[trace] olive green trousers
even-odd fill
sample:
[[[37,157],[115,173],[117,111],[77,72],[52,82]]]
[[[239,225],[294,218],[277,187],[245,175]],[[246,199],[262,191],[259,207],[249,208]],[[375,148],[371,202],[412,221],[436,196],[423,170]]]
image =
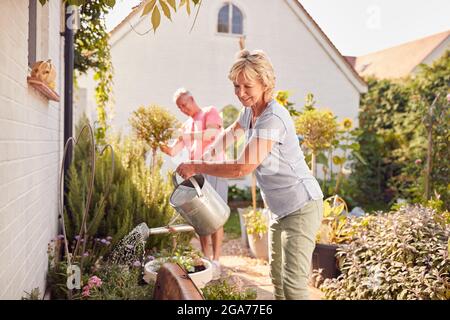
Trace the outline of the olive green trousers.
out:
[[[275,299],[280,300],[288,299],[291,300],[309,300],[308,281],[310,273],[312,256],[315,246],[316,235],[322,220],[323,214],[323,199],[310,201],[299,210],[277,220],[272,220],[269,235],[269,242],[271,246],[270,263],[271,270],[270,274],[274,288]]]

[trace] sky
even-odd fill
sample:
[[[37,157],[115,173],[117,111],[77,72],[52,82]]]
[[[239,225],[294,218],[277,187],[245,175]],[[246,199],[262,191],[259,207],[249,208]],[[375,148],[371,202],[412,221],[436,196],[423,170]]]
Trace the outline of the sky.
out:
[[[302,4],[320,27],[343,55],[358,56],[387,48],[406,42],[414,40],[450,29],[450,0],[300,0]],[[140,0],[117,0],[114,9],[106,18],[107,27],[109,31],[122,20],[130,12],[132,7],[140,3]]]

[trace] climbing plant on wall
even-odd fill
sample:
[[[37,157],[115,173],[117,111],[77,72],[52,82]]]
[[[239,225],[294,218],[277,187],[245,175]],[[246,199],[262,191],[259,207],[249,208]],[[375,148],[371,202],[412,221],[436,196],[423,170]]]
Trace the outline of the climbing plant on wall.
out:
[[[90,0],[80,5],[80,28],[75,35],[75,57],[74,66],[80,75],[92,70],[94,74],[94,79],[96,82],[95,95],[97,111],[97,124],[95,128],[95,134],[98,142],[103,141],[108,127],[107,114],[107,109],[111,104],[112,92],[113,70],[110,53],[109,38],[104,19],[104,15],[108,13],[114,1]]]

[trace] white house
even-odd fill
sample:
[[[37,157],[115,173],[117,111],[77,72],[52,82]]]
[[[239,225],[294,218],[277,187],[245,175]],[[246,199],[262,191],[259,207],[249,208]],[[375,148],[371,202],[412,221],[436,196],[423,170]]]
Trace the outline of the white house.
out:
[[[1,0],[0,5],[0,299],[19,299],[38,286],[42,295],[45,289],[45,280],[48,261],[47,256],[47,243],[57,234],[58,216],[58,175],[62,152],[63,130],[63,102],[52,101],[26,81],[31,65],[38,60],[45,60],[50,58],[58,71],[56,91],[62,98],[63,94],[63,69],[62,65],[63,47],[62,39],[60,35],[62,14],[61,1],[51,1],[44,6],[40,5],[38,0]]]
[[[405,43],[389,48],[351,59],[356,71],[362,76],[373,76],[380,78],[396,79],[405,77],[409,75],[414,75],[419,69],[419,64],[430,64],[435,60],[443,55],[446,50],[450,50],[450,30]]]
[[[202,2],[201,9],[191,33],[195,14],[188,16],[183,7],[174,15],[171,22],[163,17],[161,25],[155,33],[151,29],[150,17],[146,16],[141,18],[142,6],[137,7],[111,31],[111,51],[114,68],[114,112],[112,124],[115,130],[128,131],[128,120],[132,111],[142,105],[158,104],[166,107],[181,120],[185,119],[172,101],[173,91],[182,86],[188,88],[201,106],[214,105],[220,109],[229,104],[241,107],[227,76],[236,54],[240,50],[239,39],[245,36],[245,47],[251,50],[258,49],[265,50],[273,62],[277,79],[276,89],[289,90],[292,94],[290,100],[296,103],[299,108],[303,106],[306,93],[313,92],[318,106],[329,108],[340,118],[349,117],[357,121],[360,94],[367,90],[366,84],[336,48],[297,0],[235,0],[231,1],[209,0]],[[79,79],[79,86],[86,91],[79,94],[86,99],[78,102],[78,107],[95,118],[94,83],[90,78]]]

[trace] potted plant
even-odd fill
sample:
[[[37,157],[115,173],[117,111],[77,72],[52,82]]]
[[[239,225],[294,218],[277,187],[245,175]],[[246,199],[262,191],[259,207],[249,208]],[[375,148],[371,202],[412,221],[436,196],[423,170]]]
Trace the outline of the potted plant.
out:
[[[269,257],[268,242],[268,223],[269,217],[267,209],[256,209],[256,210],[250,207],[244,211],[243,216],[246,232],[248,239],[250,251],[251,255],[256,258],[261,259],[268,261]]]
[[[203,288],[208,282],[212,280],[212,267],[211,262],[204,258],[196,251],[190,251],[192,252],[182,254],[177,252],[175,255],[155,258],[146,263],[144,267],[144,279],[147,283],[156,282],[157,272],[164,263],[175,263],[179,265],[184,269],[191,279],[199,289]]]
[[[258,196],[258,191],[256,185],[257,184],[256,180],[256,176],[253,172],[252,176],[251,193],[252,207],[242,208],[238,208],[238,212],[240,221],[241,231],[242,241],[245,246],[250,247],[249,239],[248,234],[246,227],[246,223],[244,215],[249,212],[253,209],[254,212],[260,211],[264,209],[261,209],[257,208],[257,203],[260,197],[260,193]],[[266,213],[266,211],[263,212]]]
[[[352,242],[343,246],[339,253],[342,264],[342,275],[336,279],[326,279],[320,288],[325,295],[324,299],[354,300],[450,300],[449,248],[450,226],[435,216],[439,213],[433,209],[416,204],[403,206],[395,211],[383,212],[356,218],[352,223],[354,233]]]
[[[312,268],[316,270],[322,269],[321,277],[326,278],[334,278],[340,275],[339,265],[336,254],[340,244],[347,242],[351,239],[351,232],[346,228],[348,209],[346,202],[342,198],[337,195],[324,199],[324,211],[323,218],[316,240],[316,246],[313,253]]]
[[[156,153],[158,148],[172,138],[174,132],[179,126],[178,119],[165,109],[165,108],[158,105],[152,105],[148,107],[142,106],[132,113],[129,121],[132,129],[138,139],[147,143],[152,152],[152,168],[155,168],[157,163]]]

